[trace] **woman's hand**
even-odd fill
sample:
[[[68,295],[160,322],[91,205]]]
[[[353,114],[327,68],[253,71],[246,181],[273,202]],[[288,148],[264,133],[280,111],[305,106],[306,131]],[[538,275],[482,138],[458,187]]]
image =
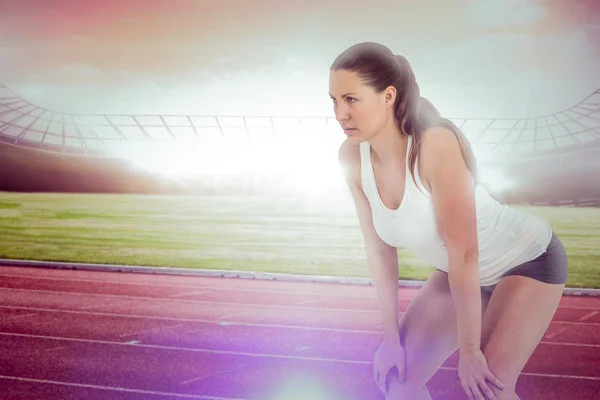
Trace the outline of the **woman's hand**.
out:
[[[501,390],[503,390],[503,385],[490,371],[484,354],[479,350],[473,353],[460,352],[458,368],[458,372],[461,384],[467,395],[470,400],[497,400],[492,391],[488,385],[488,381]]]
[[[399,381],[403,382],[405,378],[405,351],[401,344],[399,339],[384,338],[377,351],[374,358],[374,379],[382,393],[386,395],[387,389],[387,377],[388,373],[393,367],[397,368]]]

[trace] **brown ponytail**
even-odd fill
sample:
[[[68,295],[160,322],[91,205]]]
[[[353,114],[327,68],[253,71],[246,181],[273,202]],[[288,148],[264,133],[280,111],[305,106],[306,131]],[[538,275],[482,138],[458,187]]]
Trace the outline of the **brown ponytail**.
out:
[[[401,132],[412,137],[413,139],[408,161],[410,173],[416,186],[416,181],[414,172],[417,159],[421,147],[422,135],[424,131],[433,127],[444,127],[454,132],[458,139],[463,157],[475,180],[477,180],[477,162],[470,143],[462,131],[451,121],[441,116],[439,112],[431,102],[420,95],[420,90],[408,61],[404,56],[396,55],[395,57],[400,67],[401,74],[408,76],[404,93],[397,99],[395,113],[397,124]]]

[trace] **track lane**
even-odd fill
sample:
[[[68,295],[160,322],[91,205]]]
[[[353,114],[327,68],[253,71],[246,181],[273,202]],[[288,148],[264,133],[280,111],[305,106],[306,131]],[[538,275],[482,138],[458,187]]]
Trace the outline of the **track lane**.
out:
[[[106,342],[62,340],[56,338],[0,336],[0,346],[4,349],[0,356],[0,375],[66,382],[73,382],[108,387],[112,386],[140,390],[234,398],[262,399],[271,398],[300,379],[307,385],[312,385],[315,392],[326,392],[330,399],[378,399],[377,389],[372,380],[355,378],[370,373],[370,364],[325,362],[317,360],[275,358],[234,353],[229,354],[110,343]]]
[[[113,343],[115,336],[130,343],[125,347],[142,349],[146,342],[176,349],[150,347],[155,351],[187,352],[200,349],[202,354],[243,357],[258,357],[240,350],[249,349],[265,354],[269,351],[297,358],[286,358],[291,375],[298,376],[297,362],[332,363],[321,359],[345,354],[338,364],[367,366],[366,371],[354,372],[354,381],[370,384],[371,368],[369,361],[376,347],[380,328],[376,302],[372,287],[300,282],[280,282],[234,279],[128,274],[108,272],[57,270],[0,268],[0,332],[0,339],[61,342],[57,347],[37,346],[39,350],[47,347],[48,358],[65,351],[76,361],[87,360],[76,343],[118,347],[123,343]],[[523,400],[572,398],[575,392],[579,399],[589,400],[600,385],[594,374],[600,362],[597,358],[599,301],[595,298],[564,297],[542,344],[538,347],[519,382]],[[463,398],[457,380],[453,355],[431,381],[433,399]],[[11,387],[28,387],[35,390],[52,387],[65,394],[89,390],[90,398],[107,389],[100,386],[93,388],[68,385],[82,382],[51,381],[25,382],[0,374],[0,382],[9,381]],[[418,289],[401,288],[401,310]],[[266,382],[255,386],[245,386],[250,392],[267,388],[265,393],[275,393]],[[328,387],[336,395],[347,396],[332,379]],[[77,342],[77,338],[98,338],[109,343]],[[153,398],[158,395],[130,392],[131,398]],[[188,379],[189,384],[207,380],[201,376]],[[114,368],[129,371],[133,367],[125,363]],[[174,365],[170,356],[163,358],[163,363]],[[209,394],[202,385],[195,394]],[[576,379],[578,374],[587,375],[595,379]],[[308,377],[313,371],[311,367],[301,373]],[[561,376],[547,376],[555,371],[564,372]],[[276,362],[270,368],[277,369],[282,366]],[[570,345],[573,341],[590,346]],[[150,357],[149,353],[143,353],[141,358]],[[545,368],[541,361],[551,362]],[[33,337],[32,333],[49,338]],[[186,372],[173,370],[174,375]],[[140,383],[149,377],[141,376]]]
[[[0,308],[15,307],[26,309],[52,309],[74,311],[91,311],[116,315],[128,315],[133,318],[142,318],[147,317],[170,320],[191,319],[226,324],[232,323],[298,327],[306,329],[328,330],[366,331],[376,333],[381,331],[380,314],[376,311],[363,310],[321,309],[305,306],[270,306],[253,304],[208,302],[181,299],[141,298],[134,296],[117,296],[49,291],[38,292],[34,291],[5,289],[0,291]],[[586,321],[553,321],[543,339],[549,341],[600,345],[600,323]]]
[[[211,323],[184,321],[145,320],[90,314],[71,314],[52,311],[38,312],[35,318],[10,318],[29,313],[23,310],[4,312],[0,308],[0,335],[21,334],[66,338],[166,346],[213,351],[227,351],[304,358],[321,358],[365,362],[370,363],[380,341],[380,334],[353,332],[320,331],[262,326],[224,325]],[[523,372],[554,375],[570,375],[597,378],[600,385],[600,369],[596,368],[600,361],[600,346],[567,345],[554,343],[540,343]],[[444,365],[449,368],[457,368],[457,357],[451,356]],[[568,364],[555,362],[557,360],[569,360]]]

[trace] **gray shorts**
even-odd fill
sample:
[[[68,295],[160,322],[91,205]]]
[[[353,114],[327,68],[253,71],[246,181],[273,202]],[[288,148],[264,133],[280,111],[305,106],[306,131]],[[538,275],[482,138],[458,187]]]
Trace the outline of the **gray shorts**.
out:
[[[551,240],[546,251],[536,258],[532,260],[519,265],[506,272],[502,277],[513,275],[525,276],[543,282],[553,284],[566,284],[568,276],[568,262],[565,250],[562,243],[553,231]],[[486,292],[493,292],[495,285],[489,286],[482,286],[482,290]]]

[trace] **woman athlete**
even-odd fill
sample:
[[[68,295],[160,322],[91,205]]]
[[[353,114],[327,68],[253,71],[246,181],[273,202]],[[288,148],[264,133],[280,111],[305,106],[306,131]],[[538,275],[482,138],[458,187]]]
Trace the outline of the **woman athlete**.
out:
[[[476,161],[469,143],[462,132],[450,121],[441,117],[433,105],[422,97],[409,62],[378,43],[360,43],[349,48],[337,57],[330,68],[329,89],[336,117],[347,136],[339,151],[339,157],[355,206],[365,244],[368,267],[372,277],[382,315],[383,339],[374,357],[374,378],[388,399],[431,399],[426,384],[446,359],[458,349],[459,353],[458,374],[462,386],[469,399],[519,400],[515,390],[517,378],[548,327],[560,301],[567,278],[567,259],[563,246],[546,221],[496,202],[477,181]],[[436,267],[399,320],[398,307],[398,247],[410,249],[425,262]]]

